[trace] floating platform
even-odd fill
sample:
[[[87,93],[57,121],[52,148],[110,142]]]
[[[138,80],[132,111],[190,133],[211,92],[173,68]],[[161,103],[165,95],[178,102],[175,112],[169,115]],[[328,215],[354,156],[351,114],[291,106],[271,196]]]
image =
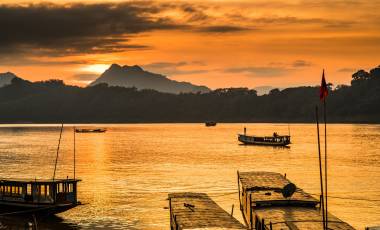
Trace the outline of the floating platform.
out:
[[[316,229],[323,229],[323,218],[319,206],[319,201],[301,189],[293,185],[289,186],[295,189],[289,193],[285,187],[292,183],[281,174],[272,172],[238,172],[238,184],[240,208],[244,219],[249,229],[266,230],[279,229],[284,230],[288,229],[291,230],[306,229],[311,230]],[[335,230],[353,230],[354,228],[331,214],[328,214],[328,228]]]
[[[236,230],[247,229],[246,227],[219,206],[205,193],[173,193],[168,195],[169,199],[170,215],[170,224],[172,230],[199,229],[221,229]]]

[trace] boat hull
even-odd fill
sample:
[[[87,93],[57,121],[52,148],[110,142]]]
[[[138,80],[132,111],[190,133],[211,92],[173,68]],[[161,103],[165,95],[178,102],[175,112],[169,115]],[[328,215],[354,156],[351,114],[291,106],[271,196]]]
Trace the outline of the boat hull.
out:
[[[258,138],[256,138],[252,136],[248,136],[239,134],[238,138],[239,139],[237,140],[246,145],[253,145],[270,146],[286,146],[290,144],[290,139],[289,141],[285,140],[279,141],[264,141],[254,140]]]
[[[27,204],[8,202],[1,201],[0,204],[0,216],[7,215],[12,216],[16,215],[18,216],[34,214],[37,215],[52,215],[64,212],[77,206],[78,206],[79,202],[78,204]]]

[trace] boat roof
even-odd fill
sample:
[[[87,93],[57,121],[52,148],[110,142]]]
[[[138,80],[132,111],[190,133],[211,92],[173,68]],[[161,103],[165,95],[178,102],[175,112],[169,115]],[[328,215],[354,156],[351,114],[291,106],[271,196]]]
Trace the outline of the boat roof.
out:
[[[246,229],[246,227],[228,213],[213,201],[207,194],[203,193],[188,193],[172,193],[168,195],[170,201],[171,215],[173,216],[175,215],[176,222],[180,227],[180,229],[189,229],[193,230],[198,229],[206,230],[217,229],[239,230]],[[184,204],[191,205],[191,209],[185,206]]]
[[[316,208],[299,207],[289,206],[284,207],[264,207],[255,209],[256,216],[260,219],[264,219],[267,226],[271,222],[274,229],[281,229],[286,230],[297,229],[301,229],[318,230],[323,229],[322,222],[322,216],[320,211]],[[349,230],[353,230],[354,228],[345,222],[344,222],[335,216],[329,213],[328,216],[328,225],[329,229]]]
[[[270,136],[263,136],[249,135],[240,134],[238,135],[250,137],[261,138],[279,138],[286,137],[290,137],[290,135],[282,135],[272,136],[274,135]]]
[[[69,183],[82,181],[79,179],[41,179],[34,179],[14,178],[8,178],[4,179],[0,178],[0,183],[39,183],[43,184],[50,183]]]
[[[244,190],[269,190],[282,189],[283,187],[291,182],[282,175],[283,174],[273,172],[255,171],[251,172],[238,172],[239,174],[239,179],[242,186]]]
[[[316,206],[319,202],[319,201],[301,189],[297,188],[290,198],[284,198],[282,191],[285,186],[291,182],[279,173],[269,172],[243,172],[239,173],[240,184],[242,184],[243,189],[252,197],[252,206],[275,205],[293,205]]]

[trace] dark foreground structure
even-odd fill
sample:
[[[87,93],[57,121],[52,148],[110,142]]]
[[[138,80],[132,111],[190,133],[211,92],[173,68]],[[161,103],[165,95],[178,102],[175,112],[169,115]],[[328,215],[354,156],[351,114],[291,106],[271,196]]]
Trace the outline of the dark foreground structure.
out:
[[[238,184],[240,208],[246,223],[250,229],[263,230],[281,229],[282,230],[294,230],[298,229],[317,230],[323,229],[323,223],[322,212],[319,206],[319,201],[314,198],[309,194],[298,188],[294,187],[294,192],[286,194],[284,187],[292,183],[282,175],[278,173],[270,172],[238,172]],[[328,214],[328,228],[334,230],[353,230],[354,228],[331,214]]]
[[[207,194],[201,193],[173,193],[168,195],[169,196],[170,216],[170,225],[172,230],[199,229],[223,229],[238,230],[245,229],[247,228],[243,225],[232,216],[215,203]]]
[[[77,199],[77,183],[81,180],[73,179],[40,180],[30,179],[32,180],[11,180],[5,179],[0,181],[0,215],[25,215],[29,214],[44,215],[50,215],[66,211],[79,205],[80,203]]]
[[[240,207],[246,226],[243,225],[230,214],[225,211],[212,200],[207,194],[201,193],[175,193],[169,194],[170,218],[170,225],[172,230],[183,229],[244,229],[267,230],[319,230],[323,229],[323,216],[320,207],[320,201],[316,199],[293,184],[284,176],[278,173],[270,172],[238,172],[238,179],[239,201]],[[333,230],[354,230],[354,228],[333,215],[328,213],[328,229]]]

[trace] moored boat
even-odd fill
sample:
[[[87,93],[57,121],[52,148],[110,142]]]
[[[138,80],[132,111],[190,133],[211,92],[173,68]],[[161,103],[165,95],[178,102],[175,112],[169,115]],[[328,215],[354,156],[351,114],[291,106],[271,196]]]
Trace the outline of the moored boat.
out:
[[[323,213],[320,207],[320,201],[316,199],[293,184],[284,176],[278,173],[270,172],[238,172],[238,185],[240,209],[243,215],[244,220],[250,229],[263,230],[277,230],[312,229],[324,229],[324,224]],[[354,230],[354,228],[345,222],[328,212],[328,229],[335,230]]]
[[[244,144],[255,145],[277,146],[286,146],[290,144],[290,136],[288,135],[283,135],[263,136],[251,136],[243,134],[238,134],[238,140]]]
[[[34,214],[42,214],[46,215],[59,213],[75,207],[81,204],[77,199],[77,183],[81,180],[75,179],[57,179],[53,180],[17,179],[0,179],[0,208],[1,214],[13,215],[20,215],[33,213]]]
[[[78,133],[102,133],[106,132],[106,129],[102,128],[92,129],[85,128],[81,128],[83,129],[75,129],[75,132]]]
[[[205,124],[205,126],[209,127],[212,126],[216,126],[217,123],[214,121],[206,121]]]
[[[40,180],[34,179],[14,179],[12,178],[0,179],[0,216],[13,215],[26,215],[31,214],[40,215],[48,215],[60,213],[75,207],[81,204],[77,199],[77,184],[80,180],[75,177],[76,160],[75,147],[75,127],[74,130],[74,155],[73,160],[74,166],[73,179],[65,178],[67,179],[58,179],[55,177],[58,160],[59,152],[63,129],[63,125],[62,123],[56,156],[54,171],[52,179],[44,179]]]

